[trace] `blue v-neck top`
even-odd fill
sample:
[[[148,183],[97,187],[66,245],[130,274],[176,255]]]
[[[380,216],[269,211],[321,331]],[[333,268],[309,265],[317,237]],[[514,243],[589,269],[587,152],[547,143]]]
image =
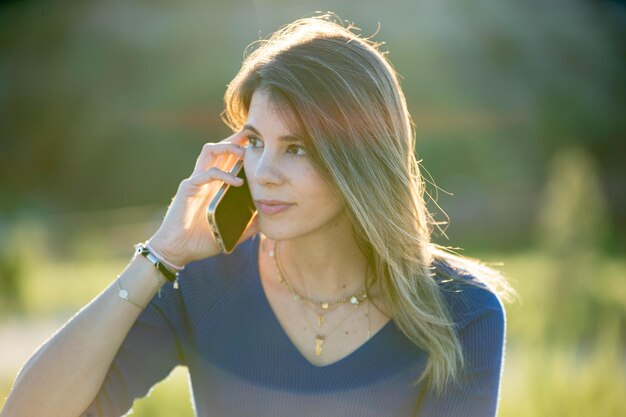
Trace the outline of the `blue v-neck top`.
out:
[[[194,409],[197,416],[237,417],[260,416],[283,417],[306,416],[368,417],[395,416],[492,416],[496,414],[504,349],[505,321],[504,309],[498,298],[484,286],[469,284],[474,277],[461,273],[453,284],[440,284],[463,346],[467,367],[462,378],[440,395],[414,383],[424,369],[427,357],[426,353],[404,336],[392,320],[355,351],[334,363],[322,367],[311,364],[293,344],[281,326],[266,297],[258,271],[258,249],[260,238],[256,235],[239,245],[232,254],[216,256],[188,264],[180,276],[178,290],[166,283],[161,297],[155,297],[139,317],[117,353],[99,393],[84,415],[119,416],[127,412],[135,399],[145,396],[154,385],[165,378],[178,364],[188,367]],[[437,270],[451,268],[443,263],[436,263]]]

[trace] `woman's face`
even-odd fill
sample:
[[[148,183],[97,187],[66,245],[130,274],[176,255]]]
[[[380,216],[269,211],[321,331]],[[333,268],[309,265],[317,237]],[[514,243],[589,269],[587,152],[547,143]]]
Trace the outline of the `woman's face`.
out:
[[[279,240],[290,239],[334,228],[347,221],[342,200],[324,180],[315,167],[309,156],[302,140],[293,136],[267,93],[262,91],[256,91],[252,98],[246,123],[242,131],[249,141],[244,158],[244,165],[249,187],[257,209],[260,231],[268,237]]]

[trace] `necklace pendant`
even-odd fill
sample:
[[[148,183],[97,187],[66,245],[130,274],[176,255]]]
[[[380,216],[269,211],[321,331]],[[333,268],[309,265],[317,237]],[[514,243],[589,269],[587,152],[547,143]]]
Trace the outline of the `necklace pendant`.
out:
[[[322,315],[318,316],[318,326],[320,327],[325,323],[325,319],[324,316],[320,316]]]
[[[316,356],[321,356],[322,352],[322,349],[324,341],[324,336],[320,335],[317,335],[315,341],[316,346],[315,347],[315,352]]]
[[[352,296],[350,299],[350,302],[353,304],[358,304],[359,302],[358,298],[356,296]]]
[[[321,304],[321,307],[326,310],[329,308],[329,303],[327,302],[325,302]]]

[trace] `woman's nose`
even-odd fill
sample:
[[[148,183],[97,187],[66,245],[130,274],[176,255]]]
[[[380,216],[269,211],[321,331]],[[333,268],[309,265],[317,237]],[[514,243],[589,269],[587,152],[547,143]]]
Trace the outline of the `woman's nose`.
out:
[[[253,167],[254,179],[257,184],[266,186],[269,185],[279,185],[283,183],[284,177],[282,173],[278,162],[275,156],[268,152],[264,152],[257,160]]]

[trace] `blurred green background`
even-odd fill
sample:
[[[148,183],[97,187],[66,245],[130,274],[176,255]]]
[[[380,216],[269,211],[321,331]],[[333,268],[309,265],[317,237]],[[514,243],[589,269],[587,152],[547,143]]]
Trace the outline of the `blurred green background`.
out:
[[[417,150],[428,182],[429,206],[438,221],[450,222],[433,236],[438,244],[465,248],[461,253],[497,266],[508,276],[522,300],[508,306],[508,338],[500,406],[500,416],[626,416],[626,272],[626,7],[623,2],[606,0],[500,1],[427,0],[376,1],[131,1],[22,1],[0,2],[0,406],[18,370],[33,350],[122,271],[135,244],[154,233],[179,182],[189,174],[203,143],[228,137],[229,131],[220,119],[223,92],[240,66],[245,46],[292,20],[320,11],[332,10],[378,40],[399,73],[417,129]],[[186,372],[180,367],[147,398],[136,402],[137,416],[192,416]]]

